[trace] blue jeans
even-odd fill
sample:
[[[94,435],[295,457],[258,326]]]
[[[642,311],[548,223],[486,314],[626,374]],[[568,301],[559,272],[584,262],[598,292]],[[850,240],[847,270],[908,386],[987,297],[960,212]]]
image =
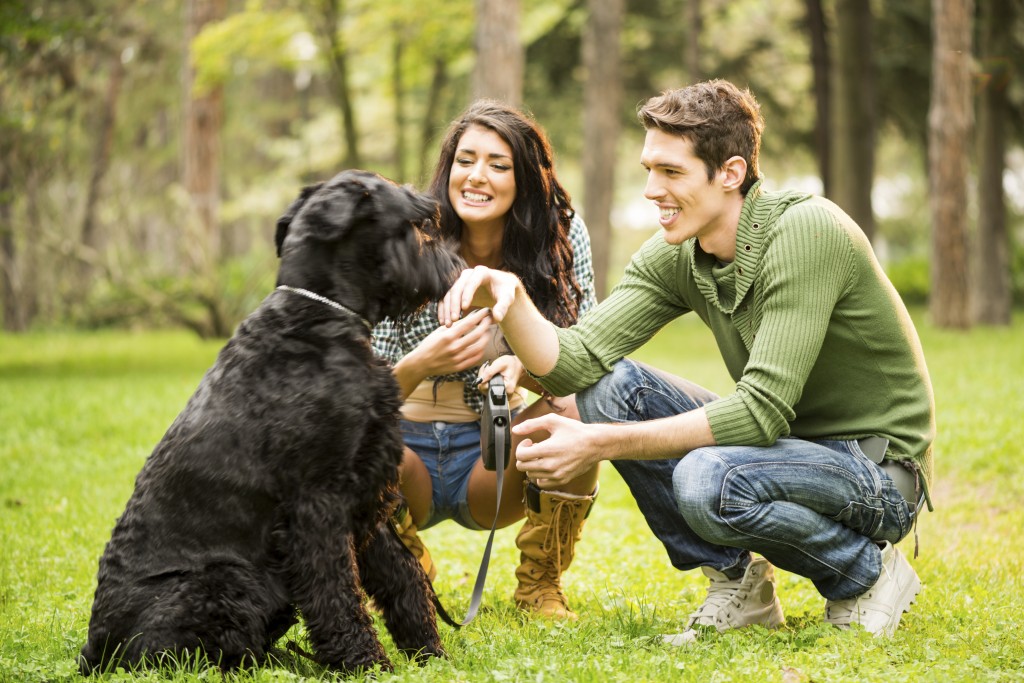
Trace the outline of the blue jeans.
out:
[[[859,596],[876,583],[881,570],[880,541],[898,542],[911,530],[914,513],[885,472],[862,453],[856,441],[812,441],[785,437],[769,447],[718,446],[695,449],[681,458],[653,461],[612,461],[631,491],[649,526],[666,548],[672,564],[682,570],[706,565],[737,579],[754,551],[778,567],[809,578],[824,597],[837,600]],[[691,410],[717,398],[714,394],[690,382],[625,359],[600,381],[577,395],[577,405],[584,422],[635,422],[667,417]]]
[[[470,513],[468,503],[469,478],[474,466],[481,456],[481,444],[480,423],[415,422],[402,419],[401,430],[405,444],[418,455],[430,474],[432,486],[432,501],[428,519],[420,528],[425,529],[450,518],[467,529],[482,530]]]

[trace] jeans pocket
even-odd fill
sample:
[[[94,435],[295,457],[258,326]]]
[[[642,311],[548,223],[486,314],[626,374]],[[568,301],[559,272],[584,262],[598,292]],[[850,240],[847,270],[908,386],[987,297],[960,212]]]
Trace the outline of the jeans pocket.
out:
[[[904,538],[911,531],[914,519],[914,511],[906,501],[892,482],[890,480],[882,482],[882,497],[886,513],[883,519],[884,528],[880,530],[880,537],[874,540],[886,540],[895,543]]]
[[[884,516],[884,510],[881,504],[873,505],[858,501],[854,501],[841,510],[838,514],[832,517],[833,520],[846,526],[872,539],[880,529]]]

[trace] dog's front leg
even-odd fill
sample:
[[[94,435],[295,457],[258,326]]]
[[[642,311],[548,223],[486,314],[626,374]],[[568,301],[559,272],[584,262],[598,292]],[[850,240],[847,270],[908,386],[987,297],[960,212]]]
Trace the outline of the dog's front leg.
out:
[[[328,666],[350,672],[380,665],[383,670],[392,671],[393,667],[375,634],[371,618],[363,604],[353,542],[344,502],[333,496],[327,496],[310,491],[296,507],[289,557],[292,595],[305,620],[310,640],[319,661]]]
[[[412,657],[423,660],[426,656],[445,656],[437,629],[435,611],[431,598],[431,588],[421,566],[390,529],[381,524],[376,530],[368,545],[359,554],[358,564],[364,588],[381,609],[387,627],[397,647]]]

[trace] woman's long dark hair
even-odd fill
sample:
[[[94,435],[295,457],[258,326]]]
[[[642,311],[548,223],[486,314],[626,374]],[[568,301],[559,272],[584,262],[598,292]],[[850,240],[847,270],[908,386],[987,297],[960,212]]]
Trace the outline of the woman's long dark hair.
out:
[[[448,180],[459,140],[468,128],[475,125],[492,131],[505,141],[512,150],[516,195],[505,221],[502,245],[503,268],[517,275],[541,313],[558,326],[567,327],[575,322],[583,295],[573,271],[574,254],[569,239],[569,230],[574,213],[569,195],[555,177],[551,146],[543,130],[530,118],[516,110],[491,100],[481,100],[474,103],[452,123],[442,144],[440,156],[428,191],[440,204],[440,230],[442,238],[461,241],[464,225],[451,203],[448,191]]]

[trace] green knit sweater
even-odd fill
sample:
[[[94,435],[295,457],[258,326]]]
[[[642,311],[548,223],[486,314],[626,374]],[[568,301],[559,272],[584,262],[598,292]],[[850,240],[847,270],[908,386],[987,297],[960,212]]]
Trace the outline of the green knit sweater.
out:
[[[886,458],[913,461],[921,473],[926,496],[932,473],[931,445],[935,431],[933,394],[920,341],[905,306],[883,272],[865,235],[852,219],[830,201],[798,192],[766,192],[759,182],[747,193],[739,220],[735,261],[722,266],[692,238],[681,245],[668,245],[659,233],[646,242],[632,259],[619,286],[574,327],[558,331],[560,350],[556,367],[539,381],[550,391],[562,396],[590,386],[670,321],[692,310],[711,328],[736,389],[704,407],[717,444],[767,446],[788,435],[810,439],[856,439],[875,434],[890,439]]]

